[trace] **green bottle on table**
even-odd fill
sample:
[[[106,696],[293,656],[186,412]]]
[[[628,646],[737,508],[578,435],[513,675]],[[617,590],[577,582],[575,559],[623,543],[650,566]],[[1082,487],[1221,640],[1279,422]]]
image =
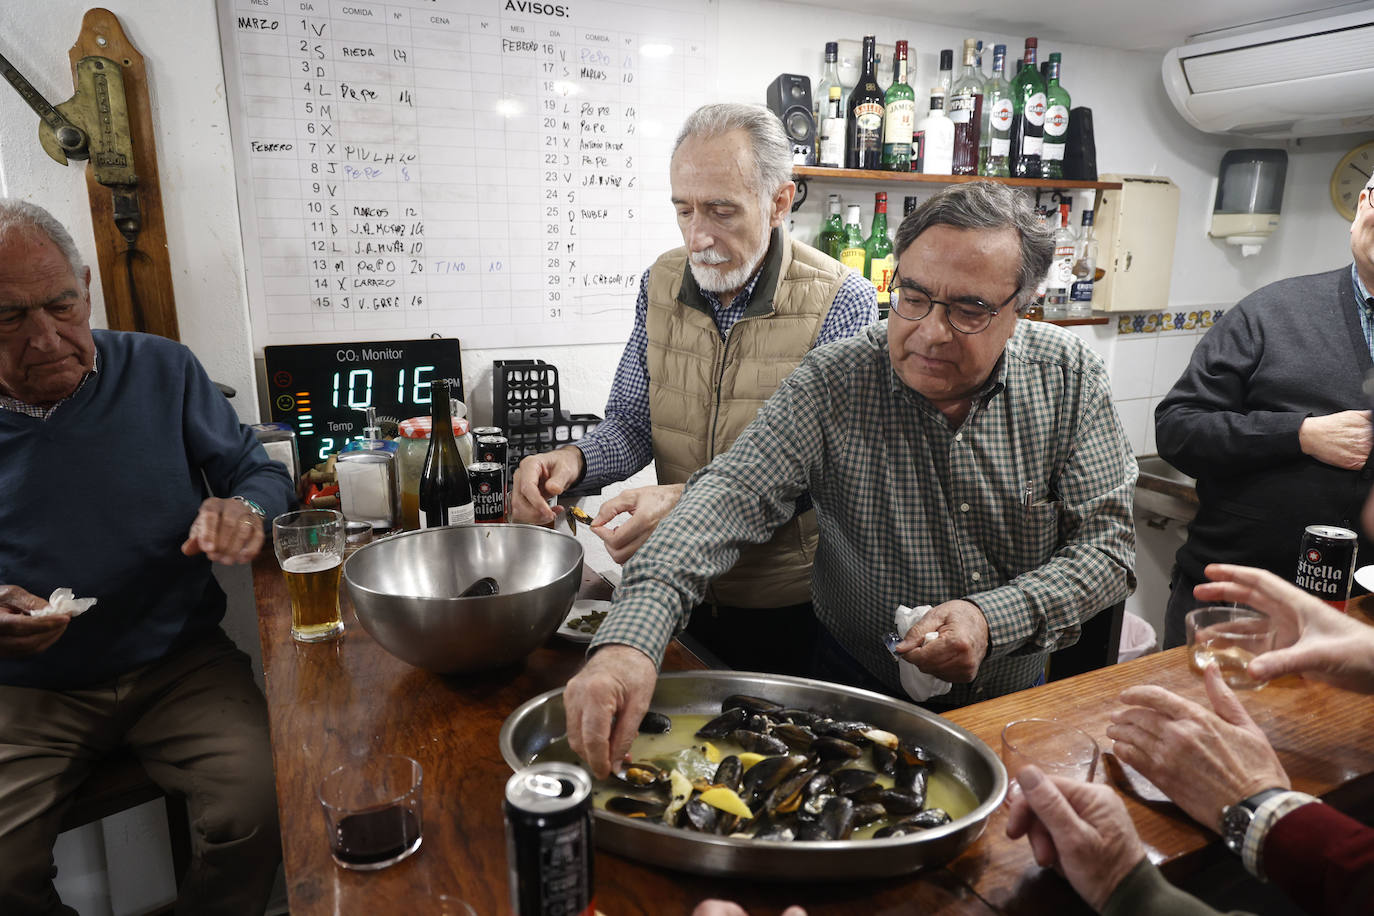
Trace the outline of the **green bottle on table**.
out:
[[[845,234],[841,216],[841,202],[839,194],[829,194],[828,199],[829,214],[819,233],[818,248],[834,259],[839,260],[842,244]]]

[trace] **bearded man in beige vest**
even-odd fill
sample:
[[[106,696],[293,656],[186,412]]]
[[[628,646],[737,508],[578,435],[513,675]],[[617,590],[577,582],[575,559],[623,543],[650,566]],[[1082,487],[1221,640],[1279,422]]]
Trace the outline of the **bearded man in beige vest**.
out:
[[[595,488],[628,478],[653,460],[660,485],[626,490],[603,503],[592,524],[614,560],[624,563],[649,537],[678,500],[689,477],[729,447],[767,399],[812,348],[856,334],[878,317],[876,291],[871,283],[824,254],[788,236],[785,226],[795,193],[791,148],[776,116],[758,105],[706,105],[689,116],[676,141],[670,167],[671,192],[685,246],[663,254],[641,278],[633,331],[616,372],[604,422],[576,444],[523,460],[513,479],[511,501],[512,521],[549,525],[557,517],[548,500],[576,486]],[[720,662],[738,669],[804,674],[817,630],[811,607],[810,576],[817,538],[814,514],[805,493],[798,501],[792,518],[766,541],[747,548],[733,568],[713,581],[689,622],[688,633]]]

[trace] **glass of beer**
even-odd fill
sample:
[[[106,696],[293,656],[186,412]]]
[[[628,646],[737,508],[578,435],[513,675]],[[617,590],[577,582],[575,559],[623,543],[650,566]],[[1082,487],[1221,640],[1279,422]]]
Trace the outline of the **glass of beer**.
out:
[[[339,583],[346,542],[345,518],[340,512],[332,510],[302,510],[281,515],[273,520],[273,531],[275,551],[286,580],[292,608],[292,638],[305,643],[334,638],[343,632],[339,601]]]

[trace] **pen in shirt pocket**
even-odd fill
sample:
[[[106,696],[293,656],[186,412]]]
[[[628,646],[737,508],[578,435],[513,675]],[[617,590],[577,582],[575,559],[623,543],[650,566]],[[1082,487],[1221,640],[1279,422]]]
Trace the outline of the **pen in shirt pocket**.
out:
[[[1027,480],[1021,485],[1020,496],[1020,504],[1024,507],[1030,507],[1034,501],[1034,495],[1035,489],[1033,480]]]

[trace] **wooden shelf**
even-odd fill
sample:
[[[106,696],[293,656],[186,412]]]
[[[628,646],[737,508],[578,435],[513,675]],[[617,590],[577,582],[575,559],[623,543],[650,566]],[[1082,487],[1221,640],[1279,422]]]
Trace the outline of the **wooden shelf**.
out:
[[[1106,316],[1094,316],[1087,318],[1074,318],[1046,320],[1046,323],[1057,325],[1062,327],[1088,325],[1105,325],[1110,322],[1110,318]]]
[[[1100,190],[1119,190],[1122,186],[1120,182],[1102,182],[1061,179],[987,178],[983,176],[942,175],[880,170],[863,170],[809,166],[794,166],[793,173],[796,178],[848,181],[902,182],[932,184],[948,184],[987,180],[1011,186],[1049,190],[1083,189]]]

